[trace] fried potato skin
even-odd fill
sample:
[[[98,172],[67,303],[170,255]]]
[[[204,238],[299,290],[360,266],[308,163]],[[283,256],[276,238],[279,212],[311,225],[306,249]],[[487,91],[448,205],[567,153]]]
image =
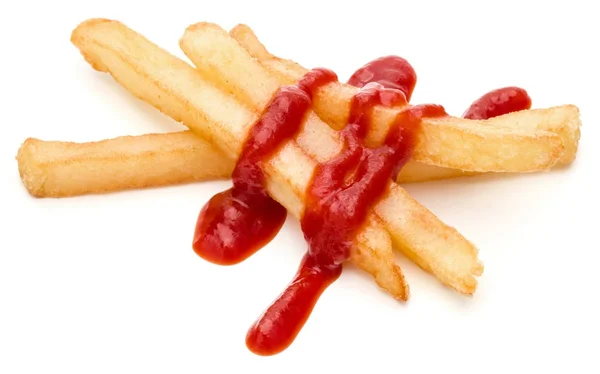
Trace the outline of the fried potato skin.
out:
[[[89,62],[99,70],[110,73],[117,81],[138,98],[149,103],[174,119],[182,122],[196,134],[220,149],[225,157],[236,160],[249,130],[259,117],[263,109],[250,105],[254,101],[241,99],[223,89],[218,77],[209,82],[199,71],[183,61],[163,50],[118,21],[93,19],[83,22],[73,32],[72,40]],[[395,261],[390,235],[376,217],[371,215],[362,230],[356,235],[351,252],[350,261],[371,274],[379,286],[387,291],[397,300],[407,300],[411,292],[401,270]],[[263,167],[267,176],[266,187],[271,196],[285,207],[293,215],[299,219],[302,215],[306,189],[317,162],[300,148],[295,140],[290,140],[269,159],[264,162]],[[329,127],[321,122],[316,115],[308,115],[303,127],[314,125],[326,131],[333,132]],[[299,173],[309,177],[305,179],[299,178]]]
[[[127,136],[95,142],[84,143],[45,141],[33,138],[27,139],[20,147],[16,157],[20,176],[28,192],[35,197],[68,197],[187,183],[208,180],[229,179],[235,163],[220,153],[209,143],[197,137],[189,131],[184,131],[166,134],[151,134],[140,136]]]

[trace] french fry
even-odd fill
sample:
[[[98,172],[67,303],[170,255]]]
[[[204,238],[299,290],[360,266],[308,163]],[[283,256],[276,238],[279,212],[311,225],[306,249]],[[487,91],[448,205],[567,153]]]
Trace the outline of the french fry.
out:
[[[527,172],[547,170],[554,166],[562,156],[565,148],[559,136],[550,132],[529,127],[517,128],[513,126],[486,126],[484,121],[476,121],[453,117],[446,118],[428,118],[423,120],[417,145],[414,150],[413,159],[427,164],[475,172]],[[235,47],[227,40],[229,36],[215,34],[210,37],[199,38],[194,44],[199,53],[196,57],[190,53],[188,57],[207,75],[216,76],[223,82],[229,82],[228,89],[245,100],[251,100],[258,104],[268,96],[261,93],[274,93],[282,83],[258,62],[247,63],[243,67],[230,65],[232,61],[237,63],[238,59],[232,56],[241,54],[238,42]],[[345,126],[349,116],[352,99],[360,89],[337,82],[333,82],[320,88],[314,95],[313,102],[314,112],[337,131]],[[380,144],[400,109],[376,106],[373,111],[371,121],[372,125],[367,138],[371,144]],[[254,95],[248,95],[252,88],[260,85],[260,90]],[[300,79],[304,74],[290,78]],[[510,116],[502,116],[510,121]],[[202,29],[197,28],[198,35]]]
[[[558,161],[558,165],[566,166],[575,161],[581,134],[580,131],[581,123],[579,109],[573,105],[564,105],[548,109],[537,109],[522,111],[506,115],[495,117],[484,121],[486,125],[498,127],[525,128],[539,129],[551,132],[556,134],[560,137],[564,147],[564,151],[561,158]]]
[[[189,131],[121,137],[94,142],[79,143],[60,141],[49,141],[32,138],[26,139],[19,149],[16,157],[19,173],[26,190],[34,197],[45,198],[59,198],[174,185],[230,178],[234,167],[234,161],[224,155],[211,144]],[[409,161],[397,178],[405,183],[444,178],[437,167]],[[452,177],[459,176],[461,171],[454,169],[443,169],[452,173]],[[462,172],[463,177],[471,174]]]
[[[581,119],[578,107],[571,105],[562,105],[557,107],[527,110],[496,117],[480,122],[487,126],[508,127],[517,129],[526,128],[536,130],[542,130],[554,133],[560,137],[564,147],[564,151],[555,166],[565,166],[571,164],[576,158],[580,136]],[[247,25],[237,25],[230,33],[251,55],[259,60],[261,64],[288,84],[297,81],[307,70],[292,60],[286,60],[270,54]],[[409,183],[476,175],[478,173],[437,166],[427,165],[411,159],[398,175],[397,183]]]
[[[305,74],[307,70],[299,64],[292,60],[281,58],[269,52],[265,45],[259,39],[251,28],[244,24],[239,24],[229,31],[230,36],[236,40],[251,56],[257,59],[271,72],[284,77],[292,83]]]
[[[562,155],[556,165],[567,165],[574,161],[577,152],[581,125],[578,108],[572,104],[545,109],[536,109],[513,113],[483,121],[476,121],[480,125],[491,126],[501,128],[506,128],[549,131],[556,134],[561,138],[564,148]],[[239,24],[230,31],[230,35],[235,39],[255,58],[272,73],[282,78],[287,83],[296,81],[308,71],[296,62],[278,57],[270,53],[257,37],[251,28],[243,24]],[[440,167],[427,167],[418,162],[410,162],[403,170],[406,174],[399,174],[399,181],[408,182],[437,179],[464,175],[464,171]],[[327,120],[331,120],[335,123],[342,123],[347,115],[338,106],[322,104],[315,107],[315,112]],[[327,102],[335,102],[340,100],[333,93],[333,87],[330,93],[324,88],[322,92],[323,100]],[[344,88],[334,87],[338,90],[353,90],[351,86],[343,85]],[[317,103],[321,97],[317,95],[315,99]],[[469,121],[462,120],[468,127]],[[346,97],[352,97],[349,93]]]
[[[480,173],[464,171],[457,169],[429,165],[419,162],[413,160],[409,160],[397,175],[396,182],[399,184],[404,184],[431,181],[473,176],[480,174]]]
[[[79,49],[89,63],[97,70],[110,73],[116,80],[134,95],[150,104],[176,120],[181,121],[196,134],[206,139],[221,150],[224,155],[232,160],[237,159],[248,131],[258,118],[260,112],[259,108],[249,108],[241,103],[232,95],[228,95],[206,80],[198,70],[159,47],[119,22],[105,19],[94,19],[83,22],[73,31],[71,40]],[[409,298],[409,288],[399,267],[395,262],[390,236],[377,217],[372,214],[368,217],[365,227],[356,235],[351,252],[350,261],[371,274],[379,286],[386,290],[396,299],[405,300]],[[317,161],[304,153],[296,141],[291,140],[262,165],[268,177],[266,187],[269,193],[293,215],[299,219],[302,215],[304,193]],[[322,123],[315,114],[309,116],[304,126],[333,133],[331,129]]]
[[[229,178],[234,167],[234,161],[222,155],[209,143],[188,131],[165,134],[151,134],[140,136],[127,136],[95,142],[83,143],[47,141],[31,138],[27,139],[19,149],[17,156],[19,173],[25,186],[30,194],[37,197],[66,197],[186,183],[199,181]]]
[[[570,165],[576,158],[580,136],[580,128],[581,124],[579,110],[575,105],[563,105],[547,109],[534,109],[508,114],[509,118],[495,117],[482,122],[487,126],[510,127],[517,129],[528,128],[537,129],[552,132],[560,137],[564,148],[564,152],[555,165],[555,167]],[[411,159],[397,176],[397,183],[412,183],[478,175],[482,173],[464,171],[451,168],[429,165]]]

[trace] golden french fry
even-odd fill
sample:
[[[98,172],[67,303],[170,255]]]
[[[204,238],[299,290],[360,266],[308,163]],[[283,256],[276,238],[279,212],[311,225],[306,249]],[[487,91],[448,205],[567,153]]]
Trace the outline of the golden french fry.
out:
[[[563,105],[547,109],[535,109],[517,112],[509,114],[507,119],[500,116],[483,121],[487,126],[522,128],[532,128],[551,132],[559,136],[564,146],[564,150],[555,167],[569,165],[575,160],[578,148],[581,124],[579,110],[575,105]],[[435,166],[411,160],[405,166],[398,175],[397,183],[411,183],[477,175],[481,173],[463,171],[459,169]]]
[[[246,49],[251,56],[257,59],[268,69],[272,72],[280,75],[293,82],[297,81],[299,76],[304,75],[307,70],[299,64],[292,60],[280,58],[270,53],[264,44],[262,44],[252,29],[248,26],[244,24],[237,24],[229,33],[240,45]]]
[[[94,142],[78,143],[72,142],[48,141],[32,138],[27,139],[20,147],[16,158],[21,179],[28,192],[34,197],[69,197],[91,194],[115,192],[131,189],[157,187],[220,179],[230,178],[234,165],[234,161],[217,150],[213,145],[189,131],[161,134],[151,134],[139,136],[126,136]],[[444,176],[438,172],[439,168],[410,161],[400,173],[399,180],[408,182],[438,179]],[[457,176],[461,171],[454,169],[445,169]],[[465,172],[461,175],[470,175]]]
[[[100,71],[108,72],[122,85],[137,97],[151,104],[176,120],[181,121],[195,133],[203,137],[221,150],[225,156],[233,160],[237,159],[248,131],[257,120],[262,108],[248,107],[206,80],[199,71],[151,42],[119,22],[103,19],[93,19],[82,23],[72,32],[72,41],[80,50],[90,64]],[[404,300],[409,297],[409,288],[399,267],[395,262],[390,236],[377,217],[371,214],[368,218],[364,228],[358,233],[353,245],[350,261],[371,274],[379,286],[385,289],[395,298]],[[270,194],[297,218],[301,218],[306,187],[317,161],[305,153],[296,141],[290,140],[263,165],[268,178],[266,188]],[[323,123],[314,114],[308,116],[304,127],[326,132],[338,150],[340,145],[336,133]],[[311,137],[305,129],[298,139]]]
[[[548,109],[536,109],[517,112],[509,115],[504,115],[492,118],[485,121],[485,125],[499,127],[524,128],[540,129],[557,134],[561,139],[564,146],[564,151],[557,165],[567,165],[571,163],[575,160],[580,138],[580,125],[581,127],[580,115],[578,107],[573,105],[564,105]]]
[[[575,159],[580,135],[580,121],[578,107],[571,105],[565,105],[546,109],[536,109],[513,113],[483,121],[477,121],[478,124],[501,128],[505,128],[548,131],[556,134],[561,138],[564,148],[564,152],[558,161],[558,165],[567,165]],[[287,82],[295,82],[308,71],[304,67],[293,61],[280,58],[271,54],[259,40],[250,27],[240,24],[233,28],[230,33],[247,51],[270,71],[279,76],[283,76]],[[424,167],[419,163],[413,164],[411,161],[404,171],[410,170],[410,175],[400,176],[400,181],[404,182],[436,179],[464,175],[461,171],[454,172],[448,168],[430,168]],[[315,112],[327,121],[331,120],[335,123],[343,123],[348,114],[333,104],[341,100],[337,97],[333,97],[333,93],[323,89],[322,96],[326,103],[315,107]],[[345,85],[332,85],[331,91],[353,91],[353,88]],[[470,128],[469,123],[475,126],[475,122],[463,121]],[[347,92],[346,97],[351,98],[353,94]],[[320,98],[317,94],[316,101]]]
[[[211,144],[188,131],[165,134],[151,134],[140,136],[127,136],[95,142],[84,143],[44,141],[32,138],[26,140],[20,148],[17,155],[18,167],[22,181],[31,195],[38,197],[66,197],[96,193],[102,193],[133,189],[179,184],[197,181],[221,179],[230,177],[234,166],[234,161],[217,152]]]
[[[487,126],[506,127],[518,129],[525,128],[542,130],[554,133],[560,137],[564,147],[564,152],[555,166],[563,166],[571,164],[576,158],[580,136],[581,119],[578,107],[573,105],[562,105],[557,107],[526,110],[492,118],[481,122]],[[290,60],[285,60],[264,52],[258,53],[259,45],[265,48],[258,40],[250,28],[244,25],[238,25],[230,33],[255,57],[259,59],[261,64],[287,82],[294,82],[307,71],[298,64]],[[437,166],[427,165],[417,161],[410,160],[398,176],[397,183],[410,183],[475,175],[479,173]]]
[[[486,126],[484,121],[476,121],[453,117],[424,119],[418,143],[413,154],[413,160],[432,165],[476,172],[527,172],[547,170],[556,164],[564,152],[564,147],[559,136],[550,132],[530,127],[518,128],[514,127]],[[260,83],[263,92],[274,92],[282,82],[272,82],[276,76],[256,62],[244,65],[246,79],[240,80],[235,76],[243,73],[230,68],[226,62],[233,59],[234,48],[226,48],[216,43],[209,43],[210,38],[203,38],[196,43],[203,56],[199,69],[212,76],[219,76],[221,80],[231,82],[228,88],[241,97],[245,96],[250,88]],[[336,81],[318,89],[313,98],[314,112],[335,129],[342,129],[348,121],[352,99],[359,89]],[[386,135],[387,131],[400,109],[378,106],[373,109],[372,120],[372,127],[368,137],[373,144],[380,144]],[[300,69],[292,64],[285,64],[289,69],[300,73]],[[305,74],[298,74],[291,79],[298,80]],[[508,115],[503,117],[508,121],[512,118]],[[226,37],[221,35],[220,40],[224,41]],[[239,25],[238,32],[232,31],[234,35],[239,33]],[[245,40],[252,39],[246,35]]]
[[[471,294],[476,288],[477,282],[474,276],[481,274],[483,268],[477,257],[477,249],[454,229],[441,222],[438,218],[412,198],[398,185],[390,181],[386,195],[374,209],[377,217],[387,229],[396,244],[418,264],[435,275],[445,284],[465,294]],[[277,78],[272,75],[240,45],[218,26],[210,23],[199,23],[188,28],[180,41],[180,45],[187,56],[206,77],[214,81],[260,112],[260,106],[268,102],[277,89],[272,90],[273,80]],[[327,160],[339,151],[341,144],[338,133],[320,121],[316,114],[312,113],[295,141],[303,153],[319,161]],[[292,163],[281,165],[278,169],[287,174],[289,180],[299,183],[297,189],[301,194],[307,184],[310,173],[303,173]],[[274,164],[272,159],[268,164],[267,169]]]
[[[260,60],[264,60],[279,59],[269,52],[264,44],[262,44],[252,29],[248,26],[244,24],[238,24],[229,31],[229,35],[235,39],[241,46],[245,48],[250,55],[255,58]],[[286,60],[280,59],[285,63],[289,63],[290,65],[295,64],[292,60]],[[298,65],[299,71],[304,69]],[[284,73],[283,75],[289,75]]]

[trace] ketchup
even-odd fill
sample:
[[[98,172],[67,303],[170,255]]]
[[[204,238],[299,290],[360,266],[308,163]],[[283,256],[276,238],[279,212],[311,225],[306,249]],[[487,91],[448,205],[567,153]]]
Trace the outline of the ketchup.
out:
[[[471,105],[463,115],[464,118],[476,120],[483,120],[502,115],[518,111],[530,109],[532,104],[531,99],[525,89],[517,87],[504,87],[489,92],[482,96],[471,104]]]
[[[231,265],[243,261],[265,245],[278,233],[285,221],[287,214],[286,209],[270,197],[264,188],[265,176],[261,166],[261,161],[277,150],[280,144],[295,135],[299,128],[306,112],[310,109],[312,91],[336,78],[331,71],[323,69],[314,69],[295,85],[283,87],[277,92],[257,123],[251,129],[232,175],[233,187],[212,197],[201,211],[197,221],[193,242],[193,249],[201,257],[208,261],[223,265]]]
[[[417,79],[416,72],[407,60],[397,56],[385,56],[374,60],[368,63],[356,71],[349,80],[348,84],[361,88],[367,84],[373,82],[378,83],[385,87],[398,90],[404,93],[407,101],[409,102],[416,84]]]
[[[415,139],[423,118],[446,116],[444,108],[438,105],[407,105],[416,84],[416,73],[407,61],[397,56],[386,56],[368,63],[353,74],[348,83],[362,89],[353,97],[348,123],[340,133],[343,143],[341,152],[330,160],[317,165],[306,192],[305,210],[300,222],[308,248],[291,283],[254,323],[246,334],[246,346],[254,353],[260,355],[273,355],[283,351],[293,342],[308,319],[320,296],[341,275],[343,264],[351,257],[351,246],[371,207],[380,200],[390,178],[394,178],[411,156]],[[225,265],[235,264],[249,257],[267,243],[278,233],[286,218],[286,210],[268,195],[265,188],[265,176],[261,166],[263,160],[277,150],[283,142],[295,136],[312,104],[312,94],[318,87],[337,80],[335,73],[326,69],[312,69],[295,85],[284,87],[279,90],[249,134],[233,173],[233,187],[212,197],[201,211],[197,221],[193,244],[196,253],[210,262]],[[531,106],[526,91],[514,88],[505,88],[490,93],[477,100],[465,114],[465,118],[497,115]],[[364,140],[370,125],[369,115],[373,106],[402,107],[392,124],[383,145],[373,148],[365,147]]]
[[[286,289],[252,326],[246,337],[246,344],[252,352],[262,355],[272,355],[280,352],[291,344],[307,320],[316,302],[325,289],[337,279],[342,271],[342,264],[349,259],[351,246],[357,231],[363,224],[370,209],[382,196],[389,180],[410,157],[414,142],[414,133],[419,127],[422,117],[446,115],[442,106],[429,105],[410,107],[400,113],[393,124],[383,145],[376,148],[368,148],[362,143],[370,125],[368,115],[374,105],[393,106],[406,103],[405,95],[401,91],[387,89],[377,83],[368,83],[353,99],[348,124],[341,132],[344,145],[340,153],[329,161],[318,164],[307,191],[305,212],[300,224],[309,247],[295,277]]]
[[[328,286],[338,279],[342,271],[342,266],[323,266],[318,263],[315,257],[305,254],[293,280],[284,291],[252,326],[246,336],[246,345],[255,354],[266,356],[281,352],[291,344],[309,317],[316,303],[321,295]]]

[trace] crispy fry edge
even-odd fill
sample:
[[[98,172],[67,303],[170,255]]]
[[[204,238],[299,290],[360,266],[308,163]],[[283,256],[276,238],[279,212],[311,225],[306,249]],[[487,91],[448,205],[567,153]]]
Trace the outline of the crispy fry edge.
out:
[[[20,147],[16,157],[20,177],[28,192],[35,197],[67,197],[173,185],[194,182],[229,178],[234,166],[234,162],[220,153],[209,143],[195,136],[189,131],[183,131],[166,134],[149,134],[141,136],[126,136],[94,142],[83,143],[50,141],[29,138]]]

